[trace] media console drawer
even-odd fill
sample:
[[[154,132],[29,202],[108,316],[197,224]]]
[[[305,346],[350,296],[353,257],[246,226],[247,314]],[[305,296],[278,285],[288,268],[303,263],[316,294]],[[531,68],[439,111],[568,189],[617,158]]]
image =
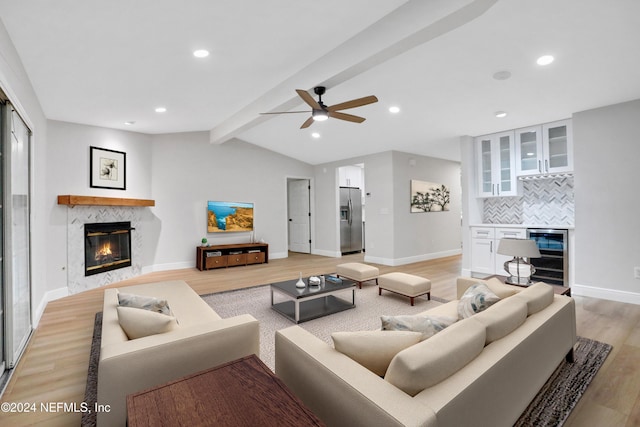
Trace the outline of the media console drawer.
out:
[[[205,270],[226,267],[241,266],[264,263],[268,263],[268,244],[264,243],[247,243],[243,244],[231,244],[225,245],[203,246],[197,247],[196,267],[200,270]]]
[[[228,265],[228,256],[224,255],[226,256],[217,256],[207,257],[205,263],[205,269],[207,269],[225,267]]]

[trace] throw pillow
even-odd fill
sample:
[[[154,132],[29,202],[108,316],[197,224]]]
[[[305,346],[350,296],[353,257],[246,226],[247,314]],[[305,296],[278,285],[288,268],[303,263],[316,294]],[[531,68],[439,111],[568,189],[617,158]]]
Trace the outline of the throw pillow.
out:
[[[356,332],[336,332],[331,335],[333,340],[336,351],[339,351],[379,376],[384,376],[390,362],[397,353],[421,341],[422,336],[419,332],[401,331],[360,331]]]
[[[152,335],[168,332],[174,329],[178,326],[175,317],[147,310],[142,310],[138,308],[118,306],[117,309],[119,323],[122,328],[130,340]]]
[[[381,316],[382,328],[383,331],[409,331],[420,332],[422,335],[422,340],[429,338],[457,321],[457,319],[443,316],[411,315],[387,316]]]
[[[173,315],[168,304],[167,300],[156,298],[156,297],[122,293],[118,293],[118,300],[119,306],[137,308],[151,311],[167,315]]]
[[[486,284],[482,283],[476,283],[467,289],[458,302],[458,313],[460,318],[467,318],[486,309],[501,299],[498,296],[490,290]]]

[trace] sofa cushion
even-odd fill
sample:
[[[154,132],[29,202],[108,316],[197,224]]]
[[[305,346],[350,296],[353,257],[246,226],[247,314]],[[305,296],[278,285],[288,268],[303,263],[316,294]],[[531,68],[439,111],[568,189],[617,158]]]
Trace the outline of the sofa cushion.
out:
[[[359,331],[355,332],[336,332],[331,335],[336,350],[344,354],[373,372],[380,376],[384,376],[390,362],[395,355],[402,350],[419,342],[422,338],[422,334],[418,332],[404,331]]]
[[[554,299],[554,292],[553,287],[541,281],[530,286],[518,293],[515,297],[525,300],[528,308],[528,315],[531,315],[542,310],[551,304]]]
[[[501,280],[495,277],[486,280],[485,282],[491,291],[495,293],[500,299],[503,299],[515,295],[518,291],[512,286],[505,285]]]
[[[407,315],[389,316],[381,316],[382,331],[408,331],[421,332],[423,340],[429,338],[457,321],[459,319],[449,317],[425,315]]]
[[[140,295],[118,292],[118,306],[138,308],[147,310],[167,315],[173,315],[166,299],[162,299],[151,296]]]
[[[507,298],[496,303],[486,310],[473,316],[473,320],[480,322],[486,327],[486,335],[485,346],[509,334],[525,322],[528,312],[526,302],[521,299]]]
[[[469,287],[463,294],[458,303],[458,314],[460,318],[467,318],[486,309],[501,299],[493,292],[489,288],[485,283],[479,282]]]
[[[178,325],[175,317],[138,308],[118,306],[117,309],[119,324],[130,340],[152,335],[168,332],[176,328]]]
[[[384,379],[408,394],[414,396],[423,390],[437,384],[452,375],[470,362],[480,354],[484,348],[486,336],[485,328],[481,323],[468,319],[456,323],[430,338],[401,351],[393,358],[385,375]]]

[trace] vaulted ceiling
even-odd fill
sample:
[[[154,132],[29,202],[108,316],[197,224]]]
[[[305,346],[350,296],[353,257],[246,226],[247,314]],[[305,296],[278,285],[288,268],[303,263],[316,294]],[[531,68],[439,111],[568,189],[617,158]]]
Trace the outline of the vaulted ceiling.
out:
[[[47,118],[152,134],[209,130],[211,142],[233,144],[234,137],[312,164],[354,157],[393,149],[453,160],[459,160],[459,137],[511,129],[570,117],[573,112],[640,98],[640,2],[636,0],[388,0],[384,1],[216,0],[56,0],[0,0],[0,16],[21,58]],[[294,89],[311,90],[319,84],[328,87],[322,101],[329,105],[373,94],[380,102],[345,112],[367,118],[361,125],[332,119],[299,130],[309,114],[259,115],[260,112],[308,109]],[[556,60],[545,68],[536,64],[537,57],[552,54]],[[195,49],[209,50],[208,58],[194,58]],[[508,70],[510,79],[496,79],[493,74]],[[393,104],[401,109],[396,115],[387,110]],[[495,118],[496,111],[508,112],[505,118]],[[166,107],[165,113],[155,113],[156,107]]]

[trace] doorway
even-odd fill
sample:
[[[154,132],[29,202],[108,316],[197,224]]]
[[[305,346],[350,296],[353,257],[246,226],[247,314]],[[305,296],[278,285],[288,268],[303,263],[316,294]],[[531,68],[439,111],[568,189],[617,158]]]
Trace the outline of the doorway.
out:
[[[288,250],[292,252],[311,253],[311,211],[310,194],[311,188],[310,179],[303,179],[287,178],[287,203],[288,225]]]

